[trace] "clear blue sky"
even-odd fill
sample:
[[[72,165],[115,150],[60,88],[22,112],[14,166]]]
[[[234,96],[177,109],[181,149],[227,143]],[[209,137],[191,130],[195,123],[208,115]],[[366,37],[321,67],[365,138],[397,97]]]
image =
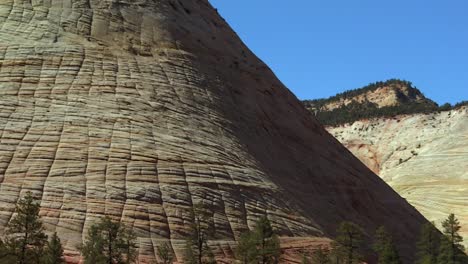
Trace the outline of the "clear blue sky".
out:
[[[291,0],[287,1],[271,0],[210,0],[248,46],[264,61],[270,66],[283,83],[301,99],[310,99],[327,97],[346,90],[360,87],[372,82],[395,78],[412,81],[426,96],[440,103],[468,100],[468,0],[460,0]]]

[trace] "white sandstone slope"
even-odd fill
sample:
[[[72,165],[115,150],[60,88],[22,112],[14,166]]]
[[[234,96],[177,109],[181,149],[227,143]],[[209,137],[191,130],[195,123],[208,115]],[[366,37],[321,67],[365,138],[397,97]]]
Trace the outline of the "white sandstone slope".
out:
[[[437,113],[409,115],[392,118],[385,118],[357,121],[352,124],[336,127],[328,127],[328,131],[332,134],[363,162],[405,198],[430,220],[436,222],[440,228],[440,222],[450,213],[456,213],[462,225],[462,234],[465,238],[465,245],[468,245],[468,107],[463,107],[455,110]]]

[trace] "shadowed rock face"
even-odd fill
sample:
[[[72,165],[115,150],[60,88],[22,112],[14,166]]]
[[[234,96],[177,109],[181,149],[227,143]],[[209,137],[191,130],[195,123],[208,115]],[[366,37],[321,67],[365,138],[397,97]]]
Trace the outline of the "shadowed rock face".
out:
[[[206,0],[169,1],[61,0],[5,0],[0,5],[0,229],[11,219],[16,201],[29,190],[41,198],[41,214],[48,231],[57,231],[70,254],[76,251],[91,224],[106,214],[131,226],[137,232],[140,260],[144,262],[153,259],[156,244],[169,239],[179,260],[191,218],[189,211],[193,204],[202,202],[211,208],[217,235],[212,244],[220,258],[231,257],[230,248],[240,233],[250,227],[259,216],[266,214],[287,244],[297,245],[293,240],[326,242],[341,220],[350,220],[362,225],[370,236],[378,225],[385,225],[394,233],[407,263],[412,259],[413,241],[424,218],[380,179],[355,158],[314,120],[297,99],[276,78],[268,68],[249,51]]]

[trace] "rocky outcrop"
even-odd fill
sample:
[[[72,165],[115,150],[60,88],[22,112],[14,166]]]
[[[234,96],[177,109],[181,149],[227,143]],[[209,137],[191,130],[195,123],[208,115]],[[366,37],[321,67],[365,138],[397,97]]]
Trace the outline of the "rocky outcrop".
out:
[[[267,215],[289,249],[302,245],[328,243],[339,221],[348,220],[360,224],[370,236],[377,226],[384,225],[393,232],[406,263],[411,263],[416,231],[426,220],[411,206],[353,156],[314,119],[263,63],[252,54],[206,0],[117,1],[83,0],[49,1],[5,0],[0,5],[0,232],[11,219],[16,201],[29,190],[41,199],[41,215],[48,231],[56,231],[64,243],[70,261],[77,261],[76,249],[92,223],[106,214],[136,230],[140,264],[154,259],[156,245],[169,240],[180,262],[190,222],[190,210],[195,203],[204,203],[211,211],[217,237],[210,242],[219,260],[232,258],[232,247],[240,233],[251,227],[259,216]]]
[[[367,86],[353,90],[349,90],[326,99],[310,100],[306,100],[305,103],[306,107],[313,112],[317,111],[326,112],[345,107],[355,103],[364,106],[367,104],[371,105],[376,108],[392,107],[396,106],[412,104],[424,104],[432,106],[437,106],[434,102],[425,97],[417,88],[413,87],[411,82],[393,79],[382,82],[371,83]]]
[[[451,111],[402,116],[392,118],[365,120],[338,127],[331,127],[327,129],[362,161],[412,204],[430,220],[436,222],[439,228],[442,220],[446,218],[449,213],[455,213],[462,224],[461,234],[465,237],[465,245],[468,245],[468,213],[466,209],[468,193],[468,107],[462,107]]]
[[[427,98],[410,82],[397,79],[391,79],[384,82],[376,82],[355,90],[349,90],[326,99],[305,100],[303,102],[306,108],[313,113],[316,118],[325,126],[337,126],[352,123],[364,119],[384,117],[392,117],[397,115],[427,113],[443,110],[451,109],[451,105],[440,107],[431,100]]]
[[[396,106],[408,101],[417,102],[423,102],[426,98],[420,93],[414,94],[416,95],[411,95],[411,88],[405,85],[398,84],[396,85],[384,85],[374,90],[365,92],[354,96],[341,98],[335,101],[331,101],[323,106],[321,109],[323,110],[330,111],[340,107],[344,105],[346,106],[354,102],[362,104],[362,103],[369,102],[376,105],[379,108],[390,106]]]

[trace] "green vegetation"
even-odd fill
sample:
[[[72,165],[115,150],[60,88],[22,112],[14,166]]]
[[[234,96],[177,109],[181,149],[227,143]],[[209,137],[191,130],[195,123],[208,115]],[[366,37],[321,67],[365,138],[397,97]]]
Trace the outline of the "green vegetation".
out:
[[[36,198],[32,194],[31,192],[27,192],[25,197],[19,200],[15,210],[15,215],[9,223],[8,223],[6,231],[6,237],[2,244],[4,251],[1,258],[2,263],[17,263],[21,264],[34,263],[41,263],[42,256],[47,242],[47,237],[45,234],[39,215],[40,206]]]
[[[186,241],[185,263],[195,264],[210,263],[215,263],[214,256],[208,244],[208,240],[214,236],[214,223],[211,221],[209,212],[205,206],[201,204],[195,204],[191,212],[193,221],[190,228],[190,233]]]
[[[374,250],[378,255],[378,264],[400,264],[402,263],[399,256],[398,252],[393,242],[393,239],[390,233],[383,227],[378,228],[375,235]]]
[[[443,230],[442,234],[438,231],[434,225],[429,223],[422,226],[420,237],[417,243],[416,260],[415,264],[461,264],[468,263],[468,257],[464,252],[464,248],[462,244],[463,240],[459,233],[461,227],[457,219],[454,214],[450,214],[447,219],[442,222],[442,226]]]
[[[457,109],[463,106],[468,106],[468,101],[462,101],[458,103],[453,106],[452,109]]]
[[[439,232],[436,228],[433,223],[427,223],[422,226],[419,239],[416,245],[417,249],[416,254],[416,260],[415,264],[437,264],[438,251],[440,246],[440,242],[441,236]]]
[[[353,102],[345,106],[342,106],[331,111],[318,111],[316,117],[321,123],[328,126],[336,126],[353,122],[364,119],[387,117],[393,117],[399,115],[406,114],[425,113],[425,114],[437,111],[437,106],[421,103],[412,103],[395,106],[389,106],[380,108],[375,104],[369,102],[361,103]]]
[[[463,240],[459,233],[461,228],[460,224],[458,220],[454,214],[450,214],[446,220],[442,222],[443,232],[444,236],[441,242],[439,251],[438,262],[440,264],[459,264],[468,263],[468,257],[464,253],[464,248],[462,244]]]
[[[39,215],[40,205],[29,191],[17,204],[14,216],[8,224],[4,238],[0,240],[0,263],[11,264],[61,264],[65,263],[61,241],[55,232],[48,242]],[[125,264],[136,263],[136,254],[135,235],[126,227],[118,222],[112,221],[108,216],[90,226],[85,242],[80,248],[85,264]],[[450,214],[442,223],[443,232],[439,232],[433,224],[429,223],[422,226],[419,239],[416,244],[415,264],[468,264],[468,258],[464,252],[463,239],[459,234],[461,226],[454,214]],[[337,229],[335,238],[331,245],[331,250],[326,247],[318,247],[309,255],[303,255],[302,264],[352,264],[361,263],[364,259],[362,253],[368,252],[367,239],[361,227],[351,222],[342,222]],[[279,262],[281,252],[279,239],[267,217],[261,217],[256,223],[254,229],[242,234],[235,251],[237,261],[244,264],[275,264]],[[203,264],[216,263],[213,253],[208,244],[209,240],[214,238],[214,224],[209,210],[201,204],[193,206],[192,215],[193,221],[187,239],[186,255],[183,263]],[[377,255],[379,264],[402,264],[400,257],[391,234],[383,226],[376,230],[372,248]],[[166,242],[157,246],[156,253],[161,264],[168,264],[174,261],[175,257],[170,244]]]
[[[157,253],[158,257],[162,260],[158,263],[163,264],[170,264],[173,262],[174,258],[173,254],[172,253],[171,246],[167,242],[157,246]]]
[[[136,258],[136,253],[135,236],[132,231],[131,231],[118,222],[112,221],[109,217],[105,217],[96,224],[93,224],[88,231],[88,235],[84,244],[80,249],[83,256],[85,264],[126,264],[133,263]]]
[[[236,249],[236,257],[241,263],[245,264],[254,263],[254,262],[258,257],[257,244],[258,244],[255,237],[255,232],[246,232],[241,235],[239,242]]]
[[[417,102],[406,99],[408,98],[413,99],[419,96],[423,96],[421,92],[408,81],[396,79],[392,79],[387,81],[372,83],[360,89],[346,91],[326,99],[306,100],[303,102],[307,109],[313,112],[318,120],[323,124],[327,126],[336,126],[354,122],[363,119],[386,117],[393,117],[398,115],[423,113],[424,114],[455,109],[463,106],[468,105],[468,101],[461,102],[453,106],[447,103],[439,107],[436,103],[428,99]],[[369,101],[360,102],[352,101],[347,105],[342,105],[332,110],[327,110],[323,108],[328,104],[345,100],[350,100],[355,97],[365,93],[372,92],[383,87],[389,87],[394,88],[397,92],[397,97],[400,104],[393,106],[379,107],[375,104]],[[408,87],[408,95],[404,95],[398,91],[398,87]]]
[[[364,234],[361,228],[357,225],[351,222],[344,222],[339,225],[335,239],[335,240],[332,244],[332,255],[336,262],[337,263],[350,264],[361,263],[363,259],[361,252],[363,248],[364,244]]]
[[[261,217],[257,222],[253,231],[250,231],[242,234],[236,250],[236,256],[243,264],[251,263],[268,264],[273,263],[277,263],[280,255],[280,245],[278,237],[275,234],[270,222],[267,217]]]
[[[48,243],[45,251],[44,258],[44,263],[47,264],[61,264],[65,263],[65,261],[63,255],[63,249],[62,247],[60,238],[58,237],[56,232],[55,232]]]
[[[361,88],[349,90],[335,95],[326,99],[321,99],[309,100],[303,101],[308,105],[314,106],[314,108],[320,108],[328,104],[333,102],[351,98],[367,93],[372,92],[380,88],[385,87],[400,87],[402,86],[410,88],[409,96],[414,97],[421,94],[417,88],[413,86],[411,82],[397,79],[391,79],[384,82],[380,82],[371,83],[368,85]]]

